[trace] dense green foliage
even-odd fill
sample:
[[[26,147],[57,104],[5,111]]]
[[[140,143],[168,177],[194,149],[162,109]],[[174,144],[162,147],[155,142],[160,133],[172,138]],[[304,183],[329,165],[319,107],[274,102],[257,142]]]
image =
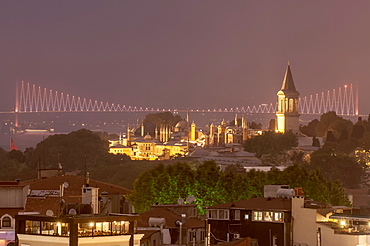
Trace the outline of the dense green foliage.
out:
[[[20,179],[22,180],[35,178],[37,174],[35,170],[31,168],[26,164],[28,156],[22,153],[21,151],[17,150],[13,150],[9,152],[6,151],[1,148],[0,149],[0,180],[11,180]]]
[[[300,132],[309,137],[316,137],[316,127],[318,126],[319,122],[319,120],[315,119],[311,121],[306,125],[300,126]]]
[[[170,112],[162,112],[160,113],[155,113],[147,114],[145,117],[144,122],[149,122],[154,124],[155,125],[166,125],[175,126],[175,124],[181,120],[181,116],[179,115],[175,115],[175,116]]]
[[[302,187],[306,194],[306,197],[323,202],[329,202],[335,205],[349,205],[349,201],[340,183],[327,180],[318,170],[311,172],[301,166],[295,165],[289,167],[282,172],[275,168],[268,172],[257,171],[253,170],[249,172],[242,172],[237,168],[229,168],[224,172],[219,169],[217,165],[213,162],[206,161],[198,166],[195,170],[185,163],[178,163],[167,167],[160,165],[143,173],[136,179],[132,193],[129,198],[134,205],[137,212],[143,212],[149,209],[150,205],[168,203],[176,203],[179,198],[185,198],[190,195],[196,196],[196,203],[200,209],[204,206],[208,206],[251,198],[257,196],[263,196],[263,186],[267,184],[287,184],[293,187]]]
[[[101,181],[118,185],[132,190],[135,179],[142,173],[154,167],[158,163],[153,163],[153,161],[137,161],[125,160],[121,161],[104,165],[95,166],[95,167],[88,168],[89,173],[91,178]]]
[[[59,168],[58,162],[62,165],[64,171],[77,171],[80,175],[84,175],[85,165],[86,163],[86,171],[90,173],[91,178],[119,185],[131,189],[133,185],[135,178],[141,173],[152,168],[154,164],[148,161],[131,161],[129,157],[125,155],[116,155],[108,153],[108,144],[106,139],[117,137],[106,133],[95,133],[86,129],[82,129],[68,134],[60,134],[50,136],[38,144],[36,148],[28,148],[23,152],[14,150],[9,152],[0,149],[0,167],[2,171],[0,174],[0,180],[29,179],[36,178],[37,174],[37,168]]]
[[[320,120],[315,119],[308,123],[308,125],[300,127],[300,131],[304,134],[308,136],[315,137],[322,137],[326,140],[324,146],[334,149],[336,151],[343,152],[347,154],[352,153],[356,147],[370,148],[370,145],[365,144],[370,140],[370,124],[368,120],[364,120],[360,117],[356,123],[354,124],[349,120],[343,118],[335,114],[335,112],[331,111],[321,115]]]
[[[80,129],[82,130],[75,131],[68,134],[56,134],[48,137],[37,145],[32,154],[30,166],[34,168],[40,167],[41,168],[54,168],[58,167],[58,162],[62,165],[64,170],[71,171],[78,169],[83,170],[85,165],[91,167],[110,162],[115,158],[108,153],[108,142],[101,139],[98,134],[86,129]]]
[[[298,143],[296,135],[289,131],[285,133],[278,133],[269,131],[262,133],[264,134],[249,139],[245,142],[244,149],[249,152],[254,153],[259,158],[264,155],[268,155],[271,157],[270,160],[272,162],[278,162],[278,156],[282,154],[286,151],[293,147],[297,146]]]
[[[319,170],[324,176],[330,180],[342,182],[343,186],[347,188],[358,188],[362,180],[364,173],[364,166],[358,163],[355,158],[349,156],[339,151],[335,151],[332,149],[325,147],[316,151],[311,154],[310,160],[305,166],[310,170]]]

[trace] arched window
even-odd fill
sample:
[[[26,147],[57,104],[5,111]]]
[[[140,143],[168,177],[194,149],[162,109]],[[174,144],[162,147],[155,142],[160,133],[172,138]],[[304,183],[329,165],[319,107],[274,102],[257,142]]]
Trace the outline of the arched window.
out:
[[[294,110],[294,101],[291,97],[289,100],[289,112],[293,112]]]
[[[11,227],[11,218],[9,216],[5,216],[2,220],[2,227]]]

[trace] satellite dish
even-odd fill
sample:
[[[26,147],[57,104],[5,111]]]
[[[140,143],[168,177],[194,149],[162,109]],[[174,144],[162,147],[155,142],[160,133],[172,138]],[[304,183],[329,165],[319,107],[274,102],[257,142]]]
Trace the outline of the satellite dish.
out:
[[[179,205],[183,205],[184,203],[184,199],[180,198],[177,200],[177,202]]]
[[[69,187],[69,183],[68,182],[64,182],[64,184],[63,182],[64,188],[68,188]]]
[[[46,213],[47,216],[54,216],[54,212],[51,210],[47,210]]]
[[[195,197],[193,195],[189,195],[186,200],[186,203],[189,204],[193,203],[195,201]]]
[[[75,209],[71,208],[68,213],[70,215],[77,215],[77,211]]]

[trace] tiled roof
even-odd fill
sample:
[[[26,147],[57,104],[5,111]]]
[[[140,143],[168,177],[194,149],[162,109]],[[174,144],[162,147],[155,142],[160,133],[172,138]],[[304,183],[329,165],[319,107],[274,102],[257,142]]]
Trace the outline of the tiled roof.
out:
[[[227,242],[220,242],[216,245],[223,246],[244,246],[251,245],[250,243],[251,239],[249,238],[239,238],[241,239],[234,240]],[[253,241],[256,241],[256,239],[253,239]]]
[[[8,214],[14,218],[15,216],[16,214],[17,216],[18,212],[23,210],[23,208],[0,208],[0,217],[6,214]]]
[[[26,204],[25,212],[38,212],[41,214],[45,215],[47,210],[49,210],[53,211],[54,215],[58,215],[59,213],[61,202],[61,198],[57,197],[49,197],[44,199],[40,198],[28,198]]]
[[[0,181],[0,187],[23,187],[26,185],[19,185],[21,184],[17,181]]]
[[[35,190],[60,190],[60,185],[66,182],[70,185],[65,191],[67,193],[72,192],[70,193],[78,192],[80,195],[82,187],[85,183],[85,178],[80,176],[64,174],[65,175],[56,176],[44,179],[39,180],[35,179],[34,180],[22,181],[21,184],[30,184],[30,189]],[[116,185],[100,181],[89,179],[89,187],[95,187],[100,188],[99,190],[100,192],[105,191],[112,193],[127,195],[130,191],[129,189]]]
[[[177,227],[175,223],[177,219],[181,221],[182,217],[178,215],[171,211],[172,210],[161,208],[155,208],[153,209],[148,211],[141,214],[140,213],[141,218],[138,222],[138,227],[149,227],[149,218],[165,218],[166,222],[166,227],[169,228],[173,228]],[[201,228],[205,227],[205,223],[201,220],[196,218],[187,218],[189,219],[185,219],[185,223],[184,223],[183,227],[192,228]]]
[[[252,199],[241,200],[241,201],[222,204],[214,205],[207,208],[213,209],[217,209],[222,208],[226,209],[230,208],[251,209],[261,210],[268,209],[279,210],[290,211],[291,209],[291,201],[290,199],[280,198],[250,198]]]

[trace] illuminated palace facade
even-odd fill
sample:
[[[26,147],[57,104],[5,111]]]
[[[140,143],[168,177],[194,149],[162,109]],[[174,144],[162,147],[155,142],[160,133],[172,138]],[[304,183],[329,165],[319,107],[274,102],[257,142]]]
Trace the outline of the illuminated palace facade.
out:
[[[227,124],[224,120],[218,125],[210,124],[207,128],[203,129],[197,128],[193,121],[190,125],[188,120],[180,120],[174,128],[167,125],[157,126],[153,136],[145,134],[144,124],[135,128],[140,128],[141,136],[137,137],[133,136],[132,129],[128,126],[126,135],[116,140],[110,140],[110,147],[109,152],[115,154],[125,154],[133,160],[167,160],[173,158],[187,155],[189,151],[189,146],[193,147],[224,147],[227,145],[235,146],[239,145],[241,147],[244,142],[249,138],[255,135],[261,134],[262,131],[250,129],[244,115],[240,119],[236,113],[234,124]],[[299,116],[298,99],[300,94],[296,89],[289,64],[288,64],[281,88],[277,93],[278,99],[278,108],[276,114],[276,120],[275,131],[283,133],[289,131],[295,133],[299,133]]]
[[[116,140],[109,140],[110,146],[109,152],[115,154],[125,154],[133,160],[167,160],[176,157],[184,156],[188,154],[189,146],[201,148],[206,147],[223,147],[228,144],[241,146],[254,131],[248,130],[248,126],[244,116],[240,118],[236,115],[233,125],[227,125],[224,119],[217,127],[212,123],[210,126],[204,129],[197,128],[195,123],[189,124],[187,120],[182,120],[177,123],[175,127],[163,126],[156,128],[154,137],[148,134],[144,135],[145,130],[141,130],[141,136],[137,137],[133,136],[130,126],[128,126],[127,133]]]

